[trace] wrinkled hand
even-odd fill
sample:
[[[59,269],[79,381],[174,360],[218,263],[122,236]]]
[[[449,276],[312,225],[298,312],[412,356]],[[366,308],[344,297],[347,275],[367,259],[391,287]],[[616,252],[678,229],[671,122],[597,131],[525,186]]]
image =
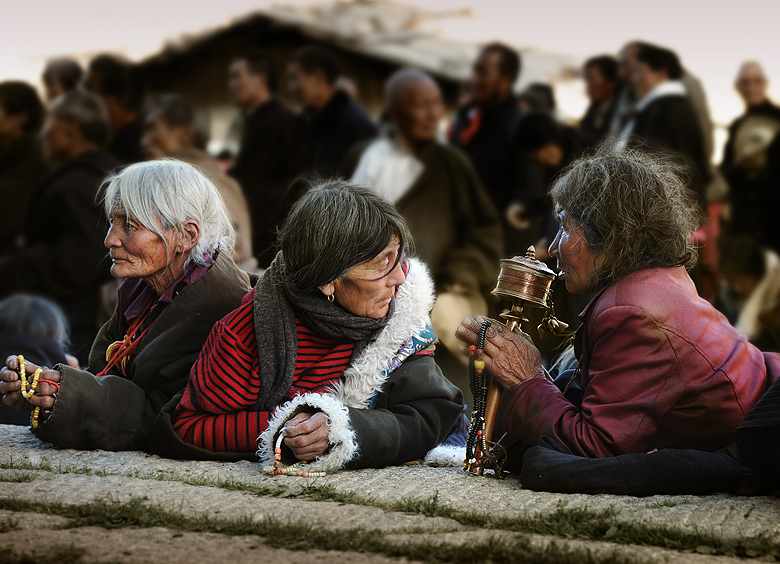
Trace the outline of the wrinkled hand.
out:
[[[290,448],[297,459],[302,460],[312,460],[321,455],[327,450],[329,433],[328,420],[324,413],[300,413],[292,418],[287,422],[283,431],[285,444]]]
[[[47,380],[59,383],[62,377],[58,370],[46,369],[42,372],[34,395],[26,400],[21,394],[21,381],[18,371],[18,357],[14,355],[6,358],[6,366],[0,369],[0,393],[5,404],[18,409],[29,411],[39,406],[43,410],[51,409],[55,400],[54,394],[58,391],[56,387],[40,380]],[[40,367],[26,360],[25,367],[28,383],[32,383],[34,372]]]
[[[529,335],[522,332],[516,333],[509,330],[506,326],[495,320],[491,320],[491,325],[486,331],[483,360],[485,361],[485,368],[506,391],[513,391],[524,382],[536,378],[544,378],[545,374],[542,364],[540,353],[533,343]],[[465,343],[477,345],[478,336],[482,323],[488,318],[481,316],[473,318],[465,318],[457,329],[456,336]]]

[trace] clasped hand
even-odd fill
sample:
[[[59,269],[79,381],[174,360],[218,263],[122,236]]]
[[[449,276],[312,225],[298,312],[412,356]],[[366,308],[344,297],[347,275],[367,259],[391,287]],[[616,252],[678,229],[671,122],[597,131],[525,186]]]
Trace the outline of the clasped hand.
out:
[[[539,351],[534,345],[529,335],[522,332],[516,333],[510,330],[504,325],[494,320],[488,320],[492,323],[485,333],[484,354],[485,368],[505,390],[512,392],[524,382],[536,378],[544,378],[545,374]],[[467,318],[462,321],[456,332],[456,336],[465,343],[477,345],[478,337],[482,323],[489,318],[478,316],[473,318]]]
[[[312,460],[321,455],[327,450],[329,443],[328,439],[329,435],[328,420],[325,414],[321,412],[315,413],[299,413],[288,421],[283,430],[285,444],[290,448],[297,459],[302,460]]]
[[[17,356],[9,356],[6,360],[5,365],[0,371],[0,393],[5,404],[20,410],[32,411],[35,407],[39,407],[43,410],[51,410],[54,404],[58,387],[48,382],[60,383],[62,374],[57,370],[45,368],[39,378],[34,395],[27,399],[22,396],[21,389],[21,379],[19,373],[19,364]],[[28,381],[28,385],[32,383],[34,373],[40,367],[26,360],[25,365],[26,377]]]

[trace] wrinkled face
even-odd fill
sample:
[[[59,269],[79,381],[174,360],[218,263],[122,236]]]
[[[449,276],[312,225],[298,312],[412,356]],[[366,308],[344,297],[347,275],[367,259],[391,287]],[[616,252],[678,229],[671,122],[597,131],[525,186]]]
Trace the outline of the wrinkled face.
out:
[[[262,75],[251,72],[246,61],[242,59],[231,62],[228,74],[228,86],[232,101],[240,107],[245,108],[252,106],[256,97],[256,92],[265,87],[264,78]]]
[[[594,64],[587,67],[584,72],[584,77],[587,95],[590,101],[598,104],[610,99],[614,95],[615,84],[606,80],[598,66]]]
[[[437,137],[439,123],[443,114],[443,105],[439,89],[434,83],[422,80],[418,80],[408,85],[402,95],[398,110],[392,112],[395,123],[403,136],[412,142],[433,140]]]
[[[756,106],[761,104],[766,101],[766,94],[768,82],[760,66],[756,64],[746,64],[742,70],[736,85],[738,91],[747,106]]]
[[[185,132],[181,128],[171,127],[164,120],[153,114],[146,119],[144,133],[141,142],[142,148],[147,159],[160,159],[174,152],[185,148],[184,139]]]
[[[346,275],[334,282],[334,293],[336,302],[354,315],[376,319],[381,319],[387,314],[391,301],[397,289],[405,280],[401,264],[398,260],[399,249],[399,241],[398,237],[393,237],[387,247],[374,258],[351,268]]]
[[[173,258],[176,246],[176,233],[172,229],[165,232],[165,240],[141,224],[132,217],[128,217],[123,208],[119,207],[112,212],[110,220],[110,226],[103,245],[108,248],[112,263],[111,274],[117,278],[141,278],[155,288],[160,287],[160,281],[170,277],[169,265]]]
[[[493,51],[486,51],[482,53],[474,64],[471,79],[473,90],[473,98],[476,102],[481,103],[499,100],[506,93],[507,83],[511,80],[502,75],[500,69],[500,53]]]
[[[574,222],[563,209],[558,208],[555,213],[558,226],[558,231],[549,248],[549,255],[557,259],[559,278],[564,281],[568,291],[573,294],[582,294],[590,292],[595,288],[598,281],[595,262],[594,251],[587,243],[583,229]]]

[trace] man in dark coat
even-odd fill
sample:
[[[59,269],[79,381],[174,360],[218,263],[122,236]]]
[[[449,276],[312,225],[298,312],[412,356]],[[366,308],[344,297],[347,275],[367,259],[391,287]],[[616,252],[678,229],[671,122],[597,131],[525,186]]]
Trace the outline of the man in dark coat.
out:
[[[229,172],[241,185],[249,203],[253,234],[252,244],[261,267],[267,267],[275,256],[274,244],[277,228],[285,218],[294,200],[288,193],[287,187],[292,176],[292,165],[290,157],[296,117],[291,110],[275,97],[276,85],[276,75],[270,62],[258,53],[251,52],[231,62],[229,69],[229,88],[233,101],[242,111],[244,119],[240,148],[234,164]]]
[[[516,157],[513,147],[512,140],[519,109],[514,99],[512,90],[521,70],[521,56],[511,48],[499,43],[493,43],[483,49],[474,64],[471,81],[473,92],[473,101],[460,109],[454,121],[450,135],[450,142],[465,152],[471,160],[482,184],[502,218],[510,202]]]
[[[666,150],[677,154],[688,162],[692,176],[690,186],[696,193],[703,209],[705,201],[705,189],[710,177],[703,130],[696,112],[688,98],[685,87],[681,81],[684,71],[676,54],[668,49],[641,42],[636,53],[636,67],[633,79],[633,90],[637,99],[633,115],[621,133],[618,143],[624,146],[630,142],[641,148]]]
[[[768,81],[760,64],[751,60],[743,64],[737,77],[736,87],[745,104],[745,113],[734,121],[729,128],[729,136],[725,146],[721,170],[726,178],[730,189],[731,215],[729,230],[735,234],[751,234],[763,243],[778,248],[775,228],[779,181],[777,175],[780,164],[777,148],[780,141],[780,108],[769,100],[767,93]]]
[[[0,209],[7,211],[0,227],[0,255],[12,252],[22,231],[28,208],[35,188],[46,174],[48,168],[44,158],[39,133],[44,118],[44,108],[34,88],[27,83],[16,81],[0,82]]]
[[[110,55],[99,55],[90,62],[84,82],[85,87],[99,97],[106,107],[110,120],[112,133],[108,151],[123,163],[130,164],[145,160],[140,141],[144,131],[144,125],[140,110],[142,89],[130,63],[122,58]]]
[[[618,71],[619,67],[618,61],[610,55],[603,55],[591,58],[585,62],[583,68],[587,94],[590,104],[580,123],[580,131],[582,136],[587,142],[588,147],[594,148],[602,144],[607,137],[616,106],[619,83]]]
[[[74,91],[57,99],[50,108],[50,116],[45,128],[45,141],[48,154],[60,164],[38,187],[34,195],[24,228],[24,250],[0,260],[0,297],[18,291],[32,292],[51,298],[63,308],[71,327],[71,352],[85,364],[89,348],[96,334],[100,285],[110,279],[109,267],[103,242],[107,225],[101,206],[97,199],[101,184],[108,173],[120,166],[120,162],[102,149],[108,139],[110,128],[107,113],[99,98],[89,93]]]
[[[335,87],[340,72],[332,54],[322,47],[311,45],[297,52],[290,68],[291,88],[304,108],[303,113],[299,116],[295,135],[296,172],[327,178],[350,172],[342,170],[342,162],[350,148],[357,143],[375,137],[378,132],[377,126],[361,108],[342,90]]]

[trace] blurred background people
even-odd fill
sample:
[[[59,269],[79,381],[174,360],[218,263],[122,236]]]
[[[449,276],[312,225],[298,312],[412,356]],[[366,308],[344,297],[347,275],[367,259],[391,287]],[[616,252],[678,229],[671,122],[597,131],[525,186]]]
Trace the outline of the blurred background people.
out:
[[[449,133],[449,140],[452,145],[464,151],[471,161],[484,188],[502,218],[511,200],[515,169],[515,154],[512,140],[519,109],[513,96],[513,86],[519,77],[521,69],[521,57],[514,49],[499,43],[493,43],[484,47],[474,63],[470,83],[470,102],[458,110]]]
[[[339,67],[332,53],[323,47],[311,45],[297,51],[289,67],[290,89],[304,109],[298,118],[295,135],[296,172],[325,178],[346,174],[342,166],[348,150],[358,142],[374,138],[378,132],[377,126],[360,106],[342,89],[335,87],[339,76]]]
[[[579,124],[581,134],[588,147],[594,148],[602,144],[609,133],[609,129],[617,104],[617,96],[620,85],[618,73],[619,64],[616,58],[610,55],[603,55],[589,58],[583,66],[583,70],[586,92],[589,102],[588,109]]]
[[[84,73],[80,64],[74,60],[69,58],[58,58],[48,62],[42,74],[42,79],[45,90],[46,101],[50,102],[62,94],[75,90],[79,85]]]
[[[704,191],[709,179],[709,166],[703,132],[696,111],[687,96],[687,92],[682,82],[683,69],[676,54],[671,50],[641,42],[636,50],[632,90],[636,101],[633,115],[622,130],[617,147],[624,147],[629,143],[649,149],[661,149],[670,151],[685,159],[690,167],[691,177],[690,186],[698,196],[702,209],[705,201]]]
[[[84,83],[87,89],[100,97],[108,112],[112,129],[109,152],[122,162],[127,164],[144,161],[144,156],[140,143],[144,128],[143,120],[140,111],[142,100],[142,88],[129,61],[113,55],[104,54],[96,57],[90,61]]]
[[[458,358],[455,330],[464,316],[472,312],[483,315],[488,313],[487,297],[494,286],[502,253],[501,225],[497,212],[481,185],[474,168],[463,153],[437,140],[438,126],[444,112],[439,87],[429,75],[414,69],[403,69],[392,75],[386,85],[386,115],[392,125],[389,135],[357,148],[355,152],[357,163],[352,178],[353,182],[374,188],[391,201],[406,221],[415,243],[417,256],[427,264],[431,272],[438,296],[431,315],[434,330],[451,357]],[[437,353],[437,359],[446,375],[464,390],[468,390],[464,368],[456,359],[450,366],[442,353]]]
[[[539,110],[553,113],[558,109],[553,87],[548,84],[536,82],[528,85],[517,97],[516,101],[521,111]]]
[[[267,267],[275,256],[274,244],[278,227],[286,216],[296,196],[288,192],[287,186],[293,174],[291,154],[295,124],[295,114],[276,97],[277,85],[276,74],[270,61],[257,52],[250,52],[230,62],[228,84],[232,101],[240,108],[243,119],[243,129],[239,151],[229,174],[239,182],[248,200],[252,221],[252,245],[261,267]]]
[[[15,294],[0,301],[0,354],[4,359],[11,355],[23,355],[25,359],[38,365],[51,367],[60,362],[79,369],[78,360],[67,353],[69,342],[69,325],[62,310],[53,302],[42,297],[25,294]],[[30,425],[30,413],[19,410],[0,402],[0,424]]]
[[[74,91],[57,98],[50,106],[44,132],[46,154],[57,165],[35,190],[23,227],[24,243],[23,249],[0,259],[0,297],[19,291],[35,292],[53,300],[64,310],[71,328],[72,353],[85,365],[89,347],[97,332],[100,285],[109,279],[109,265],[103,244],[107,223],[98,200],[102,183],[107,174],[122,164],[105,150],[111,132],[108,114],[100,99],[88,92]]]
[[[730,125],[728,139],[724,148],[721,170],[729,184],[731,209],[728,229],[731,234],[751,234],[764,244],[773,246],[779,252],[780,246],[776,245],[779,237],[771,235],[775,230],[780,182],[775,172],[780,166],[780,151],[777,146],[780,129],[780,108],[769,100],[767,93],[768,81],[760,64],[754,61],[749,61],[740,66],[735,85],[745,105],[745,112]],[[772,210],[766,215],[765,210]]]
[[[248,204],[241,187],[235,180],[224,173],[215,159],[206,153],[207,136],[202,125],[198,121],[194,108],[182,97],[174,95],[163,95],[153,100],[145,112],[145,130],[142,139],[142,147],[148,159],[172,158],[195,165],[215,184],[226,206],[236,233],[234,256],[237,264],[245,270],[255,270],[257,263],[252,254],[251,223]]]
[[[44,117],[44,108],[34,88],[27,83],[16,81],[0,82],[0,209],[5,210],[4,218],[0,226],[0,256],[14,250],[23,229],[28,210],[35,188],[46,174],[48,168],[45,161],[39,137],[39,133]]]

